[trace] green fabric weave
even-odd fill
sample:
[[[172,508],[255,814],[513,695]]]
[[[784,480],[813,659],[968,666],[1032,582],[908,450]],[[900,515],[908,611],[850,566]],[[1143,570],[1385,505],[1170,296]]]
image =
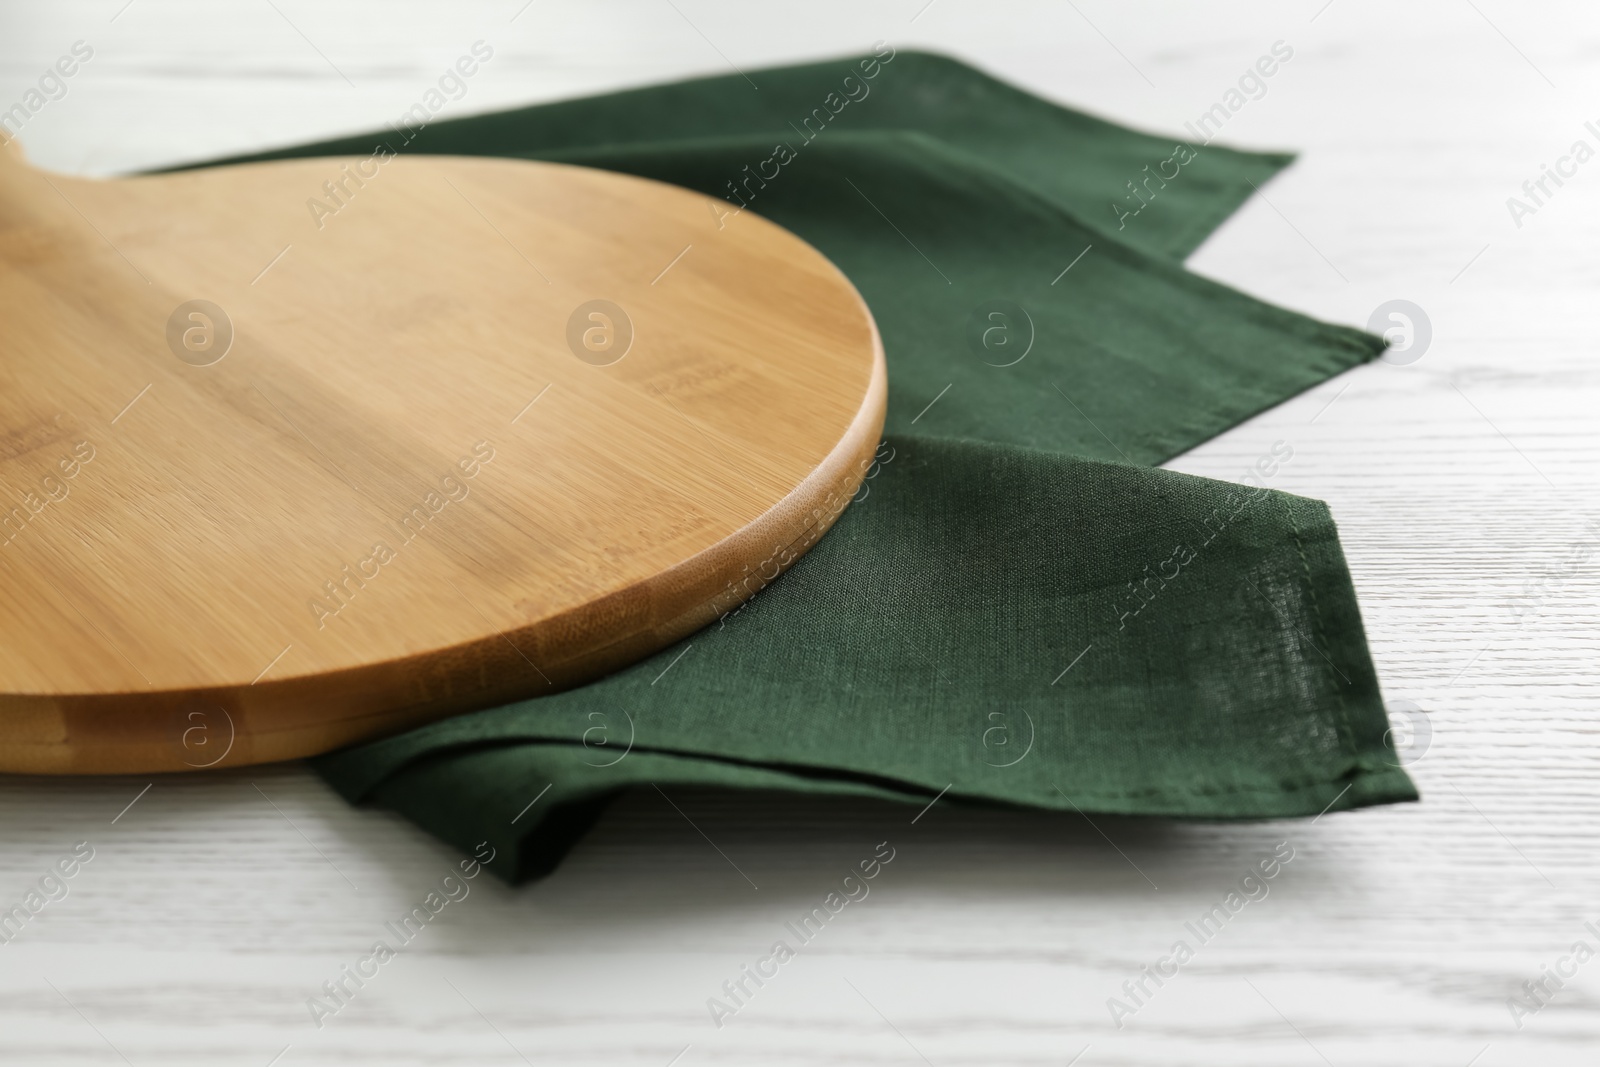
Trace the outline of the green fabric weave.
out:
[[[1045,102],[944,57],[885,50],[874,57],[793,67],[711,78],[432,124],[409,136],[396,129],[250,157],[259,159],[396,150],[556,160],[628,172],[700,190],[731,214],[730,185],[758,212],[807,239],[840,266],[865,296],[883,335],[891,382],[885,441],[865,489],[818,546],[734,615],[644,662],[576,690],[466,715],[313,761],[346,798],[389,806],[464,849],[491,842],[497,871],[512,880],[548,871],[620,790],[652,784],[856,793],[926,804],[931,799],[1099,812],[1218,818],[1298,816],[1417,797],[1396,757],[1334,523],[1321,502],[1152,468],[1246,418],[1378,354],[1382,340],[1284,311],[1184,271],[1180,259],[1290,158],[1152,138]]]

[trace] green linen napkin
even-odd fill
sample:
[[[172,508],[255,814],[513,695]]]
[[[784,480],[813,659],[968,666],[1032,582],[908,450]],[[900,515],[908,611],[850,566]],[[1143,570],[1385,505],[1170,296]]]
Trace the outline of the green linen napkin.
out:
[[[802,236],[837,263],[863,293],[882,331],[891,380],[885,441],[861,494],[812,551],[735,613],[650,659],[576,690],[461,716],[312,761],[344,797],[386,805],[466,850],[490,843],[495,871],[512,880],[548,872],[622,789],[700,785],[1028,806],[1074,811],[1221,818],[1298,816],[1417,797],[1387,738],[1387,721],[1334,524],[1325,505],[1264,487],[1293,444],[1274,445],[1245,487],[1151,467],[1383,350],[1381,339],[1275,308],[1183,270],[1179,261],[1288,158],[1144,135],[1047,103],[945,57],[880,48],[873,56],[768,70],[711,78],[323,142],[251,157],[261,159],[392,150],[558,160],[638,174],[702,191],[729,227],[744,205]]]

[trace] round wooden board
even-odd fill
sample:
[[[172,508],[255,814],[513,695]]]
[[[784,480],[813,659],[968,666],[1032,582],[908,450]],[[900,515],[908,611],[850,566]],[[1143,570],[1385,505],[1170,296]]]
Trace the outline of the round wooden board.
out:
[[[794,235],[748,212],[731,218],[691,191],[609,172],[519,161],[438,157],[296,160],[100,182],[42,174],[0,149],[0,317],[6,332],[0,403],[0,771],[40,773],[149,772],[304,757],[454,713],[566,688],[643,657],[732,609],[817,540],[856,490],[879,440],[887,391],[881,344],[864,302],[834,265]]]

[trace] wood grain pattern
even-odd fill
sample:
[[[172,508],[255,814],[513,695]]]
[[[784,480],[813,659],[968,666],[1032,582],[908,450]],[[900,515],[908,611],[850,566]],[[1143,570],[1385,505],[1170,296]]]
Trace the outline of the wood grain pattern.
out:
[[[102,853],[0,958],[0,1053],[33,1067],[158,1064],[299,1067],[559,1063],[638,1067],[845,1063],[993,1067],[1590,1067],[1600,1036],[1600,961],[1591,961],[1540,1014],[1516,1030],[1504,1002],[1561,955],[1600,909],[1600,556],[1563,574],[1600,496],[1600,371],[1593,356],[1600,175],[1593,160],[1518,230],[1504,201],[1580,136],[1600,97],[1600,21],[1591,5],[1334,1],[909,3],[890,7],[824,0],[731,9],[700,0],[564,3],[456,4],[277,4],[355,84],[354,90],[264,4],[206,8],[139,0],[112,24],[116,4],[59,3],[0,40],[0,103],[17,97],[74,38],[92,38],[100,56],[26,131],[35,158],[55,169],[104,173],[374,127],[399,112],[476,36],[497,54],[456,109],[476,110],[728,69],[717,49],[755,77],[761,64],[856,52],[877,38],[947,50],[1040,93],[1146,129],[1176,132],[1212,105],[1280,37],[1296,55],[1223,129],[1226,142],[1303,153],[1190,261],[1191,268],[1286,306],[1357,326],[1390,298],[1415,300],[1433,320],[1434,346],[1412,367],[1370,366],[1314,389],[1171,463],[1190,473],[1235,480],[1278,439],[1296,450],[1272,485],[1331,502],[1386,698],[1415,700],[1434,722],[1432,747],[1413,768],[1424,802],[1290,823],[1212,825],[964,811],[942,801],[927,812],[814,800],[667,794],[645,790],[622,801],[551,880],[512,891],[483,882],[320,1031],[304,1003],[460,858],[402,819],[349,807],[299,765],[161,779],[113,824],[151,779],[0,779],[0,902],[16,899],[75,840],[90,839]],[[1287,837],[1299,852],[1272,887],[1119,1031],[1105,1001],[1161,953],[1246,867]],[[704,1004],[884,838],[900,852],[872,889],[720,1031]],[[1539,610],[1519,626],[1508,604],[1531,590]]]
[[[0,372],[0,483],[9,487],[0,568],[0,771],[81,772],[178,770],[302,757],[460,710],[556,691],[643,657],[730,610],[815,543],[858,487],[882,425],[885,385],[881,347],[860,295],[822,255],[771,222],[719,220],[700,196],[661,183],[579,168],[505,160],[400,157],[387,150],[365,159],[312,159],[99,182],[44,174],[7,155],[0,171],[0,318],[8,324],[7,358]]]

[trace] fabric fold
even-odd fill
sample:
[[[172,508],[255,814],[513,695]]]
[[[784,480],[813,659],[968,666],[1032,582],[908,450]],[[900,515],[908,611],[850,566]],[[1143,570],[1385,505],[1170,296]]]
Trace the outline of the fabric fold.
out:
[[[380,142],[394,152],[550,158],[592,150],[754,137],[752,150],[708,194],[722,198],[752,176],[780,143],[798,157],[844,133],[922,132],[1046,198],[1078,211],[1089,221],[1144,251],[1180,260],[1194,250],[1222,220],[1294,157],[1288,152],[1241,152],[1218,145],[1191,146],[1196,158],[1178,166],[1181,179],[1167,179],[1160,164],[1173,156],[1178,139],[1136,131],[1041,99],[948,56],[881,45],[870,55],[762,70],[757,91],[740,75],[713,76],[420,125],[405,116],[381,130],[214,162],[233,162],[343,154],[369,155]],[[1127,197],[1122,210],[1148,205],[1120,228],[1113,204]],[[1130,185],[1143,191],[1132,198]]]
[[[953,800],[1108,813],[1237,818],[1305,815],[1416,797],[1387,743],[1386,720],[1331,517],[1320,502],[1154,469],[989,443],[892,435],[865,492],[814,549],[737,611],[677,646],[586,687],[443,722],[317,760],[318,769],[352,801],[377,800],[468,849],[488,839],[508,877],[545,870],[555,859],[543,819],[568,820],[630,786],[682,782],[738,788],[842,792],[923,802],[944,791]]]
[[[759,93],[738,77],[704,79],[328,141],[250,159],[388,151],[510,156],[614,169],[699,190],[722,227],[752,211],[789,228],[828,255],[860,289],[880,326],[890,373],[887,436],[864,488],[827,536],[780,579],[741,577],[756,596],[715,625],[641,663],[576,690],[466,715],[313,761],[346,798],[387,805],[466,850],[492,842],[497,872],[514,879],[547,872],[621,789],[686,784],[876,796],[921,804],[942,793],[956,801],[1089,812],[1216,818],[1287,817],[1416,798],[1387,738],[1387,722],[1335,526],[1325,506],[1267,486],[1294,449],[1281,441],[1258,460],[1245,487],[1151,468],[1249,417],[1380,353],[1381,339],[1280,309],[1185,271],[1178,261],[1290,158],[1141,134],[1043,101],[945,57],[881,50],[873,56],[755,72]]]

